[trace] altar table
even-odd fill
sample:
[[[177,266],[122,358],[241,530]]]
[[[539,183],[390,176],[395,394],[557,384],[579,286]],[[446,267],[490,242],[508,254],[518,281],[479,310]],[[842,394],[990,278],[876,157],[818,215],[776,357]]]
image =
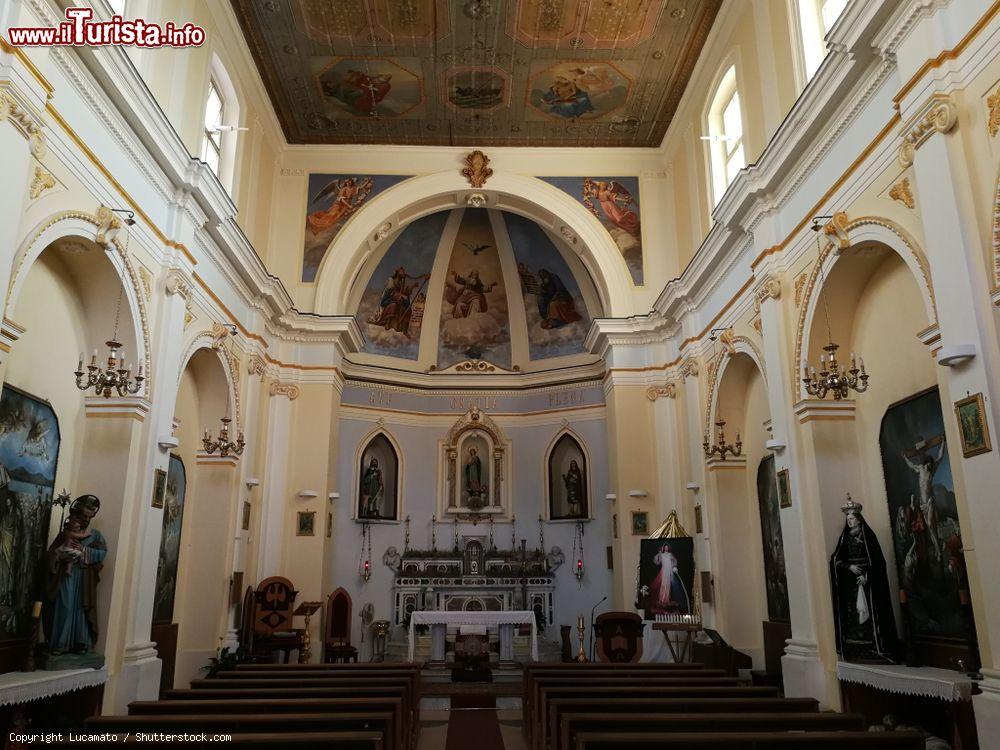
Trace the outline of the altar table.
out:
[[[500,661],[511,661],[513,657],[513,625],[529,624],[531,628],[530,641],[531,657],[532,661],[538,661],[537,632],[536,616],[533,611],[413,611],[410,616],[407,661],[414,662],[415,642],[415,629],[417,625],[429,625],[431,629],[432,643],[432,661],[444,661],[445,653],[445,637],[448,626],[497,627],[500,635]]]

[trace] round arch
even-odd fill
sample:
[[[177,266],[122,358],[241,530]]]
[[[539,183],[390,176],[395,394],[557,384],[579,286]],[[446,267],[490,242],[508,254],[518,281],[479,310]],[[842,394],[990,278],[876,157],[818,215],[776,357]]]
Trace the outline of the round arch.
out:
[[[382,192],[349,219],[326,252],[317,274],[316,313],[329,315],[350,314],[348,304],[350,292],[369,257],[403,226],[424,215],[467,205],[472,194],[484,196],[487,207],[519,214],[535,221],[566,241],[573,249],[594,281],[604,311],[608,316],[621,317],[632,313],[632,282],[623,256],[612,238],[597,218],[579,202],[563,191],[537,178],[505,172],[495,172],[486,188],[471,189],[457,169],[408,179]]]
[[[937,324],[936,303],[928,263],[924,254],[917,243],[907,231],[891,220],[875,216],[865,216],[850,221],[843,228],[849,238],[850,248],[841,251],[836,241],[829,242],[822,248],[805,285],[796,328],[792,378],[793,397],[796,401],[805,397],[799,375],[803,360],[803,352],[809,352],[809,339],[822,290],[821,278],[828,280],[831,272],[848,251],[866,245],[878,245],[898,255],[913,275],[927,314],[928,325]]]
[[[241,411],[241,402],[239,388],[239,371],[233,356],[229,356],[220,346],[215,345],[216,337],[216,331],[205,329],[196,334],[189,343],[182,356],[178,372],[177,386],[180,382],[193,356],[201,350],[208,350],[215,354],[222,369],[227,385],[227,404],[233,419],[234,434],[237,434],[242,426]]]
[[[710,367],[708,390],[708,401],[705,414],[704,434],[713,435],[712,428],[718,403],[720,389],[725,377],[725,372],[735,359],[742,356],[748,358],[757,368],[765,384],[767,383],[767,374],[762,353],[750,338],[743,336],[733,336],[731,340],[732,349],[723,351],[717,359],[714,367]]]
[[[46,249],[55,242],[65,237],[82,237],[97,244],[103,222],[96,216],[80,211],[64,211],[53,215],[40,222],[18,248],[12,263],[3,315],[8,318],[13,318],[20,292],[32,266]],[[148,313],[142,284],[132,260],[128,256],[122,243],[117,237],[113,237],[105,252],[115,272],[121,280],[137,347],[136,357],[143,365],[146,376],[140,395],[147,397],[151,394],[154,374],[151,364],[151,352]]]

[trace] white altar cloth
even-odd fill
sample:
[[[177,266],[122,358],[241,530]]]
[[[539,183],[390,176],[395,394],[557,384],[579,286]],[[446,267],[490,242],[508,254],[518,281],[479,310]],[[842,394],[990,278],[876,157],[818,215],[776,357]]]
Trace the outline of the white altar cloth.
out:
[[[89,668],[51,671],[39,670],[32,672],[10,672],[0,676],[0,706],[12,705],[41,699],[105,683],[108,677],[106,666],[99,669]]]
[[[837,661],[837,675],[840,680],[862,684],[894,693],[930,697],[948,701],[971,701],[971,680],[968,675],[957,671],[926,667],[917,668],[900,665],[857,664]]]
[[[490,626],[531,624],[531,659],[538,662],[537,627],[535,612],[529,611],[477,611],[473,612],[459,611],[413,611],[410,617],[407,661],[414,662],[415,642],[415,629],[417,625],[474,626],[486,627]]]

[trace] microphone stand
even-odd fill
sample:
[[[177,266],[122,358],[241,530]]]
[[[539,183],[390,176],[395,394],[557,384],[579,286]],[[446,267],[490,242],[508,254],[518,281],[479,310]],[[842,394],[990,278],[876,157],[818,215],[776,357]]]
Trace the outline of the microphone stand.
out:
[[[593,661],[594,659],[595,639],[594,628],[595,621],[594,614],[597,609],[608,598],[606,594],[592,609],[590,619],[590,660]]]

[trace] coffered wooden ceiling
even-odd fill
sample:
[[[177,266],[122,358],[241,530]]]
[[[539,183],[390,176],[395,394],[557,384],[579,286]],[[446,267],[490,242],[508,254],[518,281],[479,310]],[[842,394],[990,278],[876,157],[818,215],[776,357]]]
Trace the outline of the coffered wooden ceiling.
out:
[[[231,0],[289,143],[304,144],[519,145],[538,146],[658,146],[667,128],[723,0]]]

